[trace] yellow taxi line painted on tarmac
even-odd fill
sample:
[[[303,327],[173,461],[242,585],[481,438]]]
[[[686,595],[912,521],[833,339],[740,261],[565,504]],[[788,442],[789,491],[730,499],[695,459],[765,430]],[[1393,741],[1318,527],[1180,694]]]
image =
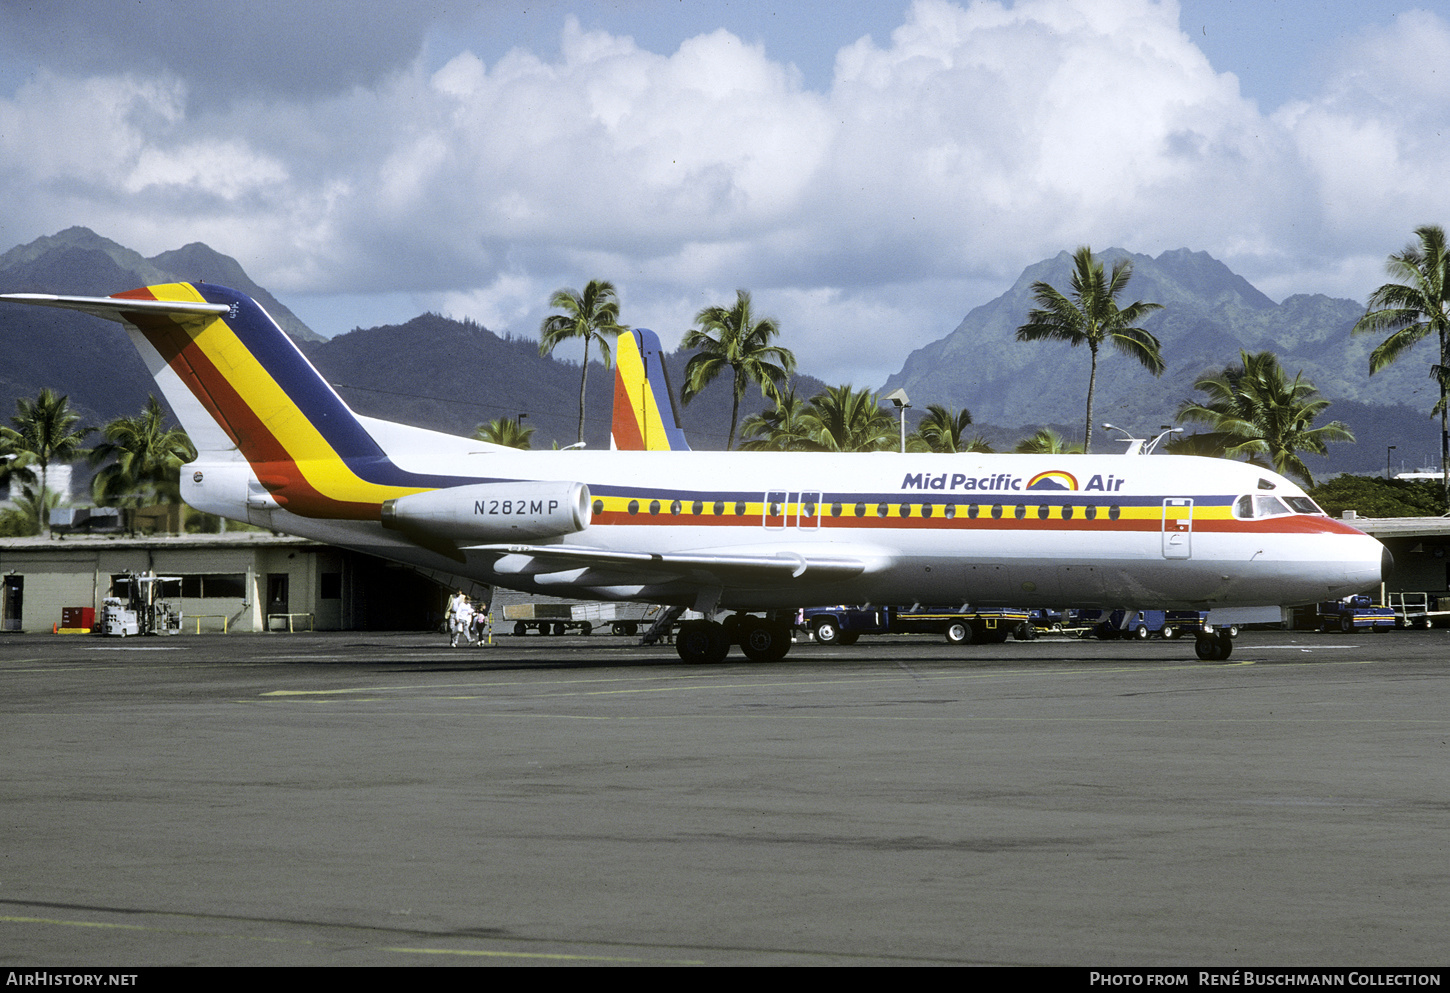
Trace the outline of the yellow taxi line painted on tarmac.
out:
[[[737,682],[714,682],[702,686],[699,680],[709,679],[709,675],[656,677],[669,685],[592,689],[551,689],[547,687],[567,687],[578,683],[623,682],[636,681],[631,678],[533,682],[523,680],[483,683],[341,688],[325,690],[277,690],[261,692],[258,697],[275,698],[357,697],[362,694],[374,694],[368,699],[379,699],[381,694],[421,694],[453,690],[454,694],[439,699],[482,699],[484,692],[516,687],[536,687],[536,692],[522,694],[519,698],[625,695],[671,693],[689,689],[725,690],[802,688],[848,684],[862,685],[901,682],[913,679],[930,679],[944,682],[1029,676],[1047,678],[1057,675],[1095,676],[1143,672],[1143,665],[1045,670],[1041,671],[1013,670],[986,672],[916,671],[914,676],[897,673],[799,681],[781,680]],[[1156,667],[1155,671],[1205,671],[1247,668],[1264,660],[1244,659],[1239,661],[1211,664],[1192,662],[1168,664]],[[1359,659],[1336,662],[1279,662],[1274,665],[1370,664],[1379,660]],[[470,689],[480,692],[466,696],[455,691]]]
[[[46,925],[185,935],[205,937],[226,938],[248,941],[311,945],[315,943],[305,939],[269,938],[193,929],[169,928],[141,925],[75,920],[9,916],[0,916],[0,923],[39,924]]]
[[[50,918],[0,915],[0,923],[15,924],[29,924],[164,934],[173,934],[267,943],[315,946],[318,942],[303,938],[263,937],[197,929],[171,928],[132,924]],[[430,948],[386,947],[381,951],[406,954],[422,954],[501,958],[591,962],[610,962],[644,964],[701,965],[706,964],[699,960],[662,959],[565,953],[546,953]]]
[[[705,965],[702,960],[651,959],[632,957],[555,953],[539,953],[429,948],[385,947],[383,951],[408,954],[447,955],[474,957],[592,962],[607,962],[641,964],[694,965]]]

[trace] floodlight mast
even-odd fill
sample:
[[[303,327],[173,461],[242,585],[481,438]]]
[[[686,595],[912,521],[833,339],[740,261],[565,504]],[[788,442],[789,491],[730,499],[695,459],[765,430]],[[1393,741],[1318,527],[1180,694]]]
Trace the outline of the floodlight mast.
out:
[[[886,397],[900,413],[900,450],[903,455],[906,451],[905,411],[911,408],[909,398],[904,389],[898,388]]]

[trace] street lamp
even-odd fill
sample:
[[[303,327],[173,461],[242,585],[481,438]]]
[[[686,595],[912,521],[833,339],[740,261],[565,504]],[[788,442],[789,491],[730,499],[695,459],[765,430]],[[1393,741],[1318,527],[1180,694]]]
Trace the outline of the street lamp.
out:
[[[905,454],[906,448],[905,413],[911,406],[908,396],[903,388],[898,388],[886,397],[897,409],[900,415],[900,447],[901,453]]]

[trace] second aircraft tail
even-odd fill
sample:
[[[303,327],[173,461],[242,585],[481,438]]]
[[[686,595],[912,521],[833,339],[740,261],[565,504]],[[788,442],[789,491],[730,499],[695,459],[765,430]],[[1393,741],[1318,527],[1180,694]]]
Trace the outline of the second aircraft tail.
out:
[[[689,446],[680,427],[658,337],[650,329],[633,329],[618,335],[616,350],[616,370],[611,437],[611,448],[618,450],[688,451]]]

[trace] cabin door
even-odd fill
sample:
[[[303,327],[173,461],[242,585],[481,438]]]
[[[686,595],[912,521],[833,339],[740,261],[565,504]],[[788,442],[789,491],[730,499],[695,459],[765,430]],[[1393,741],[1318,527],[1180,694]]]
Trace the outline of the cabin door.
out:
[[[1165,559],[1187,559],[1191,557],[1192,523],[1192,511],[1193,501],[1189,498],[1168,498],[1163,501],[1162,522],[1162,554]]]

